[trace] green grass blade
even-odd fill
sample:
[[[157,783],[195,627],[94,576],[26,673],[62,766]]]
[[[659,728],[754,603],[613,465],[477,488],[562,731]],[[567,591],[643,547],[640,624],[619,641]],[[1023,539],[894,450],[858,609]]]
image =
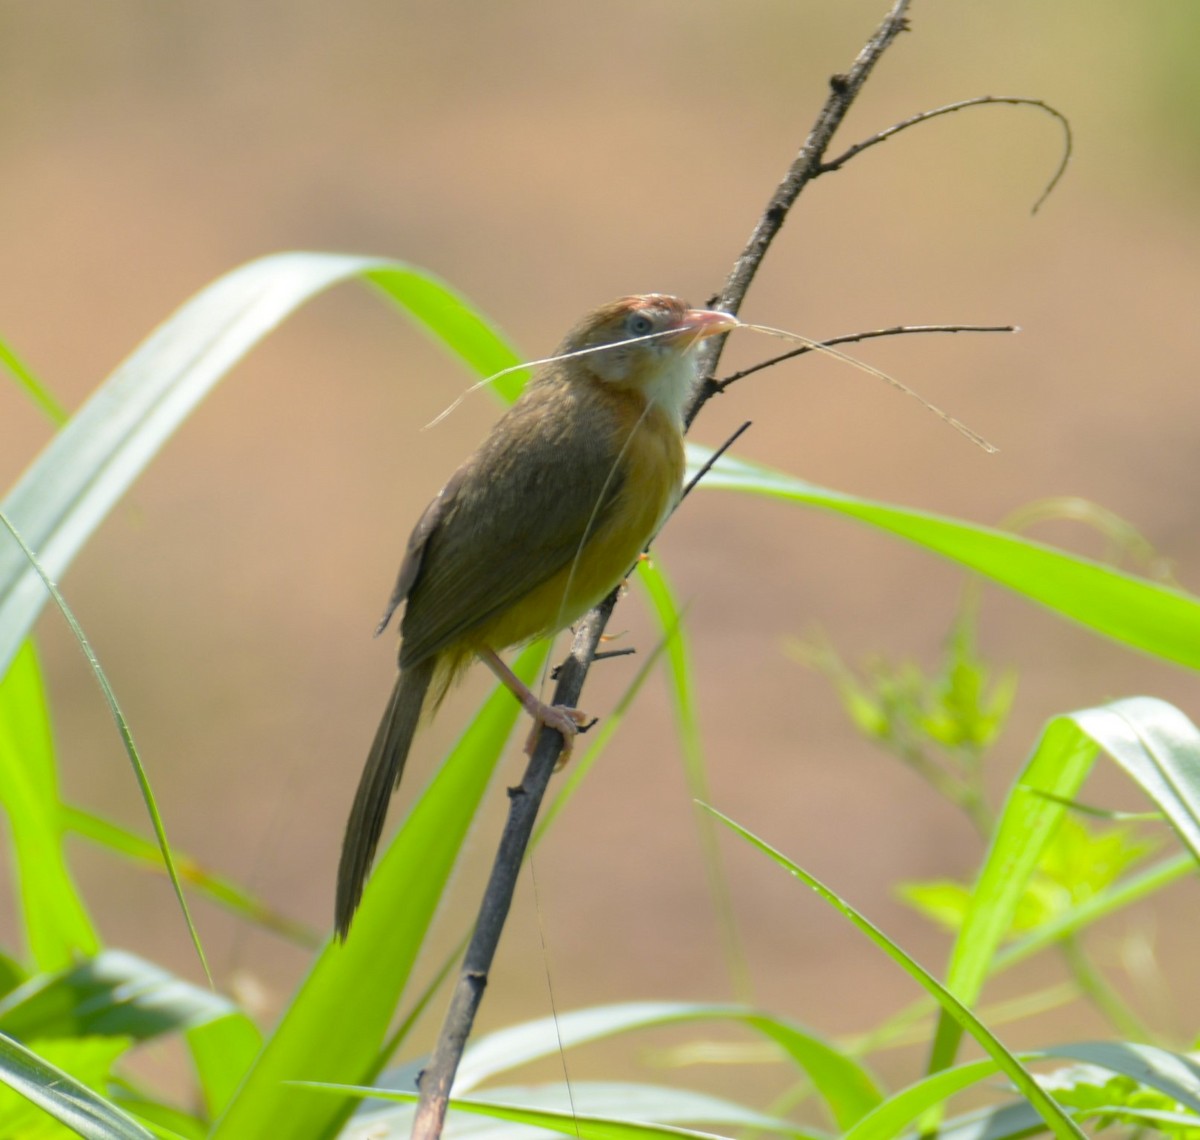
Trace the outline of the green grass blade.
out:
[[[305,948],[317,948],[323,939],[314,929],[280,913],[230,879],[210,871],[190,857],[175,850],[173,856],[180,878],[199,893],[248,921]],[[96,814],[64,804],[61,811],[66,830],[156,873],[166,873],[161,852],[155,844],[136,833]]]
[[[0,1080],[36,1106],[87,1140],[154,1140],[154,1136],[132,1118],[75,1078],[4,1034],[0,1034]]]
[[[48,389],[25,364],[6,341],[0,338],[0,362],[16,379],[20,385],[55,425],[60,427],[69,419],[69,414]]]
[[[1031,758],[1010,794],[972,895],[964,922],[955,943],[947,975],[947,986],[968,1005],[977,999],[1003,938],[1009,933],[1018,903],[1039,860],[1066,808],[1060,800],[1074,798],[1101,747],[1114,757],[1160,807],[1195,853],[1200,851],[1200,736],[1190,721],[1170,705],[1150,698],[1133,698],[1060,716],[1048,724]],[[962,1031],[943,1013],[929,1063],[931,1070],[948,1066],[956,1051]]]
[[[488,1098],[450,1099],[450,1114],[465,1113],[547,1130],[587,1140],[721,1140],[714,1134],[662,1124],[591,1113],[581,1108],[577,1111],[543,1108],[506,1103]],[[815,1133],[724,1101],[724,1108],[715,1108],[716,1099],[664,1089],[659,1091],[658,1108],[673,1093],[678,1113],[689,1103],[692,1111],[699,1111],[701,1099],[710,1103],[707,1108],[718,1115],[720,1122],[736,1123],[738,1117],[748,1126],[794,1137],[813,1137]],[[651,1102],[645,1086],[600,1086],[596,1091],[586,1082],[580,1082],[579,1100],[590,1101],[592,1092],[597,1091],[596,1099],[613,1108],[622,1107],[616,1096],[624,1095],[624,1103]],[[360,1087],[309,1083],[307,1087],[322,1091],[409,1104],[417,1100],[416,1094]],[[510,1093],[527,1092],[532,1100],[541,1090],[502,1090]],[[565,1090],[556,1089],[562,1102],[567,1099]],[[630,1090],[639,1087],[640,1096]]]
[[[52,1038],[115,1036],[140,1041],[197,1026],[237,1011],[229,999],[172,975],[160,967],[124,951],[108,950],[59,973],[34,976],[0,1001],[0,1032],[25,1040]]]
[[[858,912],[822,883],[778,851],[712,807],[706,808],[733,831],[812,889],[825,901],[841,913],[934,997],[948,1016],[954,1019],[960,1029],[969,1032],[1037,1110],[1052,1132],[1063,1140],[1082,1137],[1082,1133],[1056,1102],[1039,1087],[1034,1078],[977,1017],[952,993]]]
[[[1066,808],[1043,792],[1068,799],[1075,796],[1091,768],[1099,749],[1079,725],[1078,714],[1051,719],[1027,764],[1010,792],[972,892],[963,924],[956,939],[948,968],[946,985],[961,1002],[970,1005],[976,1002],[1002,939],[1009,933],[1019,901]],[[931,1071],[947,1067],[952,1061],[962,1034],[961,1025],[948,1012],[942,1011],[929,1065]]]
[[[214,1120],[223,1112],[262,1048],[262,1035],[257,1026],[243,1013],[235,1012],[190,1028],[186,1033],[187,1044],[205,1107],[207,1119]]]
[[[842,1136],[840,1140],[887,1140],[902,1133],[912,1123],[956,1094],[993,1078],[999,1067],[994,1059],[988,1058],[953,1067],[923,1078],[889,1097]],[[1027,1062],[1040,1059],[1040,1053],[1018,1054],[1019,1061]]]
[[[1200,1065],[1192,1058],[1149,1045],[1124,1042],[1088,1042],[1053,1047],[1045,1051],[1047,1055],[1061,1057],[1096,1065],[1131,1078],[1144,1086],[1156,1089],[1200,1114]]]
[[[131,731],[109,682],[81,626],[59,591],[24,539],[4,513],[0,511],[0,522],[19,546],[46,590],[53,599],[76,639],[103,694],[129,759],[156,836],[165,866],[193,945],[207,978],[212,981],[206,957],[183,892],[179,876],[174,864],[161,816]]]
[[[725,455],[699,484],[703,490],[722,489],[765,495],[843,514],[908,540],[979,573],[1103,635],[1153,655],[1195,669],[1200,669],[1200,598],[1006,532],[837,492]],[[711,452],[689,445],[689,466],[697,469]]]
[[[746,1006],[708,1003],[630,1002],[582,1009],[509,1027],[481,1038],[467,1048],[454,1083],[457,1091],[466,1092],[499,1074],[578,1045],[637,1030],[694,1022],[724,1021],[739,1024],[774,1041],[812,1083],[841,1127],[847,1127],[879,1104],[883,1096],[869,1070],[837,1048],[798,1025]]]
[[[34,549],[53,580],[61,577],[80,548],[134,480],[202,398],[257,343],[303,303],[339,282],[363,277],[406,307],[417,322],[474,368],[510,365],[516,358],[512,350],[462,298],[432,276],[398,262],[369,257],[295,252],[274,255],[247,264],[215,281],[182,306],[126,359],[52,440],[0,506]],[[0,542],[0,672],[4,669],[37,618],[45,600],[38,578],[12,543]]]
[[[321,953],[264,1050],[216,1126],[214,1140],[253,1140],[273,1134],[297,1140],[333,1135],[353,1106],[304,1094],[286,1082],[312,1080],[361,1083],[374,1079],[382,1043],[426,932],[520,707],[502,686],[493,693],[409,815],[372,874],[346,944],[330,943]],[[535,675],[549,647],[542,642],[524,651],[513,668],[528,682]]]
[[[69,871],[65,856],[56,769],[48,707],[34,647],[28,640],[20,649],[5,677],[0,678],[0,801],[8,817],[17,880],[15,893],[30,954],[40,970],[63,969],[79,956],[90,956],[99,949],[99,939]]]
[[[711,798],[692,675],[690,648],[683,622],[683,613],[661,566],[655,561],[647,560],[641,564],[635,580],[648,599],[667,644],[668,677],[687,783],[693,801],[706,802]],[[742,1001],[751,1001],[751,982],[713,821],[706,813],[697,811],[696,819],[704,867],[735,995]]]
[[[1082,726],[1089,735],[1141,788],[1162,812],[1196,860],[1200,862],[1200,731],[1183,713],[1165,701],[1148,697],[1135,697],[1114,702],[1087,714]]]

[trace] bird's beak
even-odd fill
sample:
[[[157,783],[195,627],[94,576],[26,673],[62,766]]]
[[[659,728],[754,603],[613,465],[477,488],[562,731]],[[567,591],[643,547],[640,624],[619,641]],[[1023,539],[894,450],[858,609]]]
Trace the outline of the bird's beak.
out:
[[[737,318],[729,314],[715,310],[691,309],[686,311],[680,319],[678,326],[678,336],[685,351],[703,339],[728,332],[740,324]]]

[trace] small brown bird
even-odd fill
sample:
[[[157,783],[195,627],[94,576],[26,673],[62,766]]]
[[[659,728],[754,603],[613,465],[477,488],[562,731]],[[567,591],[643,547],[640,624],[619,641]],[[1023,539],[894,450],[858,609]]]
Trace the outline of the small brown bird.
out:
[[[545,704],[506,667],[497,651],[562,630],[592,608],[625,576],[679,499],[684,465],[683,414],[697,380],[696,347],[703,338],[735,328],[737,319],[719,311],[693,309],[673,296],[650,294],[623,298],[589,313],[569,332],[550,363],[542,366],[472,457],[457,470],[423,514],[412,534],[379,632],[404,601],[397,681],[365,764],[347,825],[337,883],[336,926],[342,939],[347,933],[422,711],[431,713],[476,656],[489,666],[535,719],[529,748],[542,724],[561,732],[568,750],[585,717],[577,710]]]

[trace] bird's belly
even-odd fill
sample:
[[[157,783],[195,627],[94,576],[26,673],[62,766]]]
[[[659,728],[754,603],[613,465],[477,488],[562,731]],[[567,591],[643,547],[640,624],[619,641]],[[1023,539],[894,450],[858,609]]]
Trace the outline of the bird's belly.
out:
[[[644,421],[628,446],[622,464],[623,478],[621,495],[600,528],[583,545],[578,557],[478,629],[471,639],[475,644],[498,648],[519,644],[563,629],[594,607],[626,576],[677,500],[684,467],[682,442],[676,430],[655,430],[659,425]]]

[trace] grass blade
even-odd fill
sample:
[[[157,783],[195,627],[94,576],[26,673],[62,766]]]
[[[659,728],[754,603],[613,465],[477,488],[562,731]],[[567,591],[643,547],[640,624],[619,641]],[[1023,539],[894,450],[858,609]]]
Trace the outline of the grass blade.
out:
[[[272,255],[247,264],[212,283],[177,310],[129,356],[58,433],[0,506],[38,554],[51,579],[58,579],[111,508],[197,404],[248,351],[304,302],[341,281],[362,278],[401,304],[418,323],[473,367],[490,373],[517,361],[514,352],[474,309],[435,277],[398,262],[359,256],[296,252]],[[46,601],[37,576],[13,544],[0,543],[0,673],[5,669]],[[509,376],[510,387],[520,380]]]
[[[65,968],[78,957],[92,956],[99,948],[99,939],[66,862],[55,760],[48,710],[42,678],[32,642],[25,641],[0,684],[0,800],[8,817],[17,881],[15,893],[30,954],[39,968],[48,971]]]
[[[154,1140],[153,1134],[91,1089],[8,1036],[0,1033],[0,1080],[21,1095],[86,1140]]]
[[[108,706],[129,759],[156,836],[165,866],[194,948],[210,984],[212,980],[204,950],[184,896],[180,879],[172,858],[164,826],[147,776],[129,726],[106,676],[81,626],[59,591],[18,531],[4,513],[0,511],[0,522],[15,541],[61,612],[84,655]]]
[[[705,807],[720,821],[817,893],[821,898],[840,912],[912,977],[938,1001],[946,1015],[954,1020],[962,1030],[968,1031],[1037,1110],[1051,1131],[1062,1140],[1081,1138],[1083,1134],[1057,1103],[1039,1087],[1034,1078],[991,1032],[964,1004],[863,916],[822,883],[778,851],[712,807]]]
[[[507,689],[498,686],[403,823],[372,874],[347,942],[329,942],[317,959],[268,1044],[218,1122],[213,1140],[253,1140],[273,1134],[299,1140],[333,1135],[354,1105],[301,1094],[289,1082],[312,1080],[363,1083],[373,1080],[388,1026],[471,823],[520,708]],[[541,642],[524,651],[513,668],[527,682],[535,676],[549,647]]]
[[[725,455],[699,484],[704,490],[723,489],[765,495],[842,514],[908,540],[979,573],[1103,635],[1153,655],[1195,669],[1200,669],[1200,598],[1006,532],[837,492]],[[698,468],[710,452],[689,445],[689,468]]]

